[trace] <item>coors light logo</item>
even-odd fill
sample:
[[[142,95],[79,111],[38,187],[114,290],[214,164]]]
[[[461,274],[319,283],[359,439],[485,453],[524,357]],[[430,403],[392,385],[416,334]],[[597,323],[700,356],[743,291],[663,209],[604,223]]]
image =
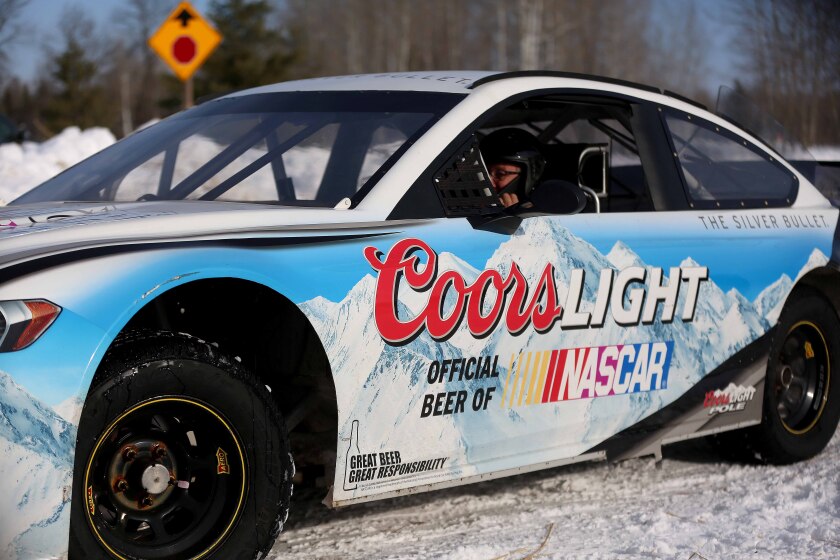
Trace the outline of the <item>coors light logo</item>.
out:
[[[386,342],[396,345],[408,343],[426,329],[431,337],[438,341],[446,340],[452,336],[465,318],[470,333],[477,338],[485,337],[496,328],[504,316],[505,327],[511,334],[518,335],[530,325],[538,332],[547,332],[558,321],[561,328],[602,327],[609,311],[614,322],[625,327],[653,323],[659,303],[662,303],[661,321],[665,323],[671,322],[677,310],[677,298],[682,290],[684,296],[681,320],[688,322],[693,319],[700,283],[708,279],[708,268],[699,266],[671,267],[667,284],[663,285],[663,269],[646,267],[634,266],[618,271],[611,268],[601,269],[596,298],[590,311],[580,311],[585,278],[583,269],[572,269],[565,301],[561,306],[555,278],[555,267],[550,263],[546,264],[535,285],[531,287],[516,262],[512,262],[507,278],[494,269],[484,270],[469,286],[457,270],[438,273],[437,254],[422,240],[410,238],[397,242],[384,257],[382,252],[371,246],[364,248],[364,257],[378,274],[375,293],[374,317],[379,333]],[[398,317],[397,295],[403,281],[408,289],[429,293],[426,305],[415,317]],[[454,296],[453,308],[444,316],[444,301],[448,293]],[[485,302],[492,302],[485,314]]]

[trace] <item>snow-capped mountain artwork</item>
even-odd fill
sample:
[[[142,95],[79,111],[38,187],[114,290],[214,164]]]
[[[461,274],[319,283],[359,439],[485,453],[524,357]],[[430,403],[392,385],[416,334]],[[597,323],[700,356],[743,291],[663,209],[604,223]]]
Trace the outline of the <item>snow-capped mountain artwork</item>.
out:
[[[83,405],[84,404],[82,399],[76,396],[73,396],[66,399],[52,408],[59,416],[72,425],[78,425]]]
[[[754,300],[753,304],[758,314],[774,324],[778,318],[778,314],[773,311],[783,302],[784,298],[790,291],[794,283],[787,274],[782,274],[782,276],[763,290]]]
[[[376,279],[367,274],[350,291],[344,299],[337,303],[327,302],[321,298],[302,304],[301,308],[312,321],[323,326],[322,334],[327,355],[341,365],[335,372],[340,417],[345,418],[340,433],[349,435],[351,420],[366,418],[375,411],[377,415],[377,422],[363,422],[360,431],[361,446],[374,445],[382,449],[392,447],[409,456],[423,457],[426,452],[423,442],[430,438],[437,442],[449,437],[448,446],[459,447],[460,434],[450,428],[426,423],[408,427],[404,425],[414,423],[414,416],[406,415],[399,399],[400,395],[410,394],[414,396],[410,405],[415,410],[423,392],[412,388],[425,386],[429,360],[441,360],[456,353],[457,349],[446,343],[437,343],[426,334],[421,335],[408,346],[392,346],[385,344],[376,329],[372,315]],[[391,441],[391,437],[403,433],[403,429],[414,431],[414,437],[409,440]],[[361,385],[355,383],[356,372],[364,372],[365,382]],[[410,314],[409,308],[401,303],[398,311],[402,317]]]
[[[0,371],[0,433],[0,437],[47,457],[63,460],[67,455],[71,455],[75,444],[75,427],[59,416],[56,412],[33,397],[7,374]]]
[[[69,503],[76,433],[76,425],[67,421],[51,408],[42,403],[14,381],[8,374],[0,371],[0,453],[5,459],[0,465],[0,479],[14,483],[7,486],[6,499],[14,504],[15,515],[0,522],[0,557],[11,559],[22,557],[52,557],[66,549],[66,538],[69,528]]]
[[[767,321],[772,326],[778,321],[787,296],[794,285],[808,272],[816,268],[826,265],[828,258],[823,252],[815,248],[810,254],[806,262],[800,269],[793,280],[786,274],[782,274],[780,278],[761,291],[754,301],[753,305],[757,313]]]
[[[828,257],[818,249],[814,249],[810,254],[808,259],[796,276],[794,280],[794,284],[800,280],[807,272],[816,268],[826,265],[828,261]]]
[[[395,449],[422,459],[425,449],[449,449],[448,466],[462,476],[544,460],[577,455],[669,404],[724,360],[766,332],[774,324],[767,312],[782,304],[793,283],[784,275],[751,302],[735,289],[724,292],[714,281],[713,270],[709,279],[701,283],[692,320],[682,321],[685,294],[676,302],[674,321],[662,322],[662,302],[651,324],[620,325],[610,319],[597,328],[564,329],[557,326],[542,334],[529,327],[515,335],[500,326],[481,339],[471,335],[464,321],[446,341],[433,340],[425,330],[408,344],[391,346],[380,336],[373,315],[376,278],[367,273],[339,303],[317,297],[300,306],[321,335],[336,378],[342,437],[349,437],[351,420],[359,420],[362,451]],[[516,378],[508,369],[529,352],[588,347],[600,344],[628,345],[652,341],[674,341],[667,390],[604,398],[569,400],[558,406],[521,406],[521,399],[501,402],[507,383]],[[555,220],[528,220],[477,268],[467,261],[468,256],[442,252],[438,256],[438,274],[454,269],[470,286],[483,270],[495,269],[505,279],[515,261],[529,286],[536,286],[548,262],[553,266],[557,300],[562,306],[573,282],[572,271],[583,271],[584,279],[578,312],[592,312],[599,288],[598,277],[606,268],[618,272],[629,267],[643,267],[650,277],[652,269],[625,242],[617,241],[606,256]],[[477,387],[466,380],[432,385],[426,377],[431,363],[464,356],[498,356],[498,377],[483,381],[480,386],[495,389],[495,399],[486,412],[445,415],[428,420],[419,413],[424,395],[444,391],[458,391]],[[429,291],[416,291],[402,283],[397,290],[396,312],[401,321],[415,317],[427,306]],[[447,292],[441,311],[444,318],[453,307],[453,294]],[[680,264],[681,270],[706,266],[687,257]],[[487,293],[481,307],[485,312],[499,294]],[[823,254],[815,250],[805,267],[826,259]],[[670,270],[664,269],[661,283],[668,286]]]
[[[617,241],[606,256],[607,260],[617,269],[619,270],[633,266],[643,266],[644,264],[638,256],[622,241]]]

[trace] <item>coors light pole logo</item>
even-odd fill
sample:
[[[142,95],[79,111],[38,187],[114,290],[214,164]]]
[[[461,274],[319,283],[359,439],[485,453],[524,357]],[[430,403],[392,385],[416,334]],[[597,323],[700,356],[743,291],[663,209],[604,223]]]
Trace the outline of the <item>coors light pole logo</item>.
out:
[[[374,316],[379,333],[386,342],[394,345],[407,344],[426,329],[432,338],[441,342],[451,337],[465,318],[470,333],[477,338],[485,337],[495,329],[504,315],[505,327],[512,335],[518,335],[531,324],[537,332],[547,332],[559,320],[561,328],[602,327],[609,309],[616,324],[624,326],[653,323],[658,306],[662,302],[662,323],[671,323],[677,310],[677,299],[682,287],[685,296],[681,318],[685,323],[693,320],[700,283],[708,279],[707,266],[670,267],[668,284],[662,285],[663,269],[651,267],[649,278],[647,268],[635,266],[618,271],[611,268],[601,270],[596,298],[591,311],[580,311],[585,275],[582,269],[572,269],[565,304],[560,306],[553,265],[547,263],[532,290],[516,262],[512,262],[506,278],[494,269],[483,270],[473,283],[468,285],[459,272],[451,270],[438,274],[437,255],[423,240],[409,238],[397,242],[384,257],[382,252],[371,246],[364,248],[364,257],[378,274],[375,293]],[[398,315],[398,292],[403,281],[408,289],[430,293],[425,307],[415,316],[401,319]],[[443,314],[444,298],[451,293],[454,297],[454,303],[447,316]],[[496,294],[491,306],[483,313],[491,289]]]

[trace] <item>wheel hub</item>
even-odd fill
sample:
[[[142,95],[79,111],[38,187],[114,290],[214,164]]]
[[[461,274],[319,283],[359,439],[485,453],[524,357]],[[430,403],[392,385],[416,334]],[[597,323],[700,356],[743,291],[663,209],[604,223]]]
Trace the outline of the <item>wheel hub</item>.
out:
[[[142,485],[146,492],[153,495],[157,495],[162,493],[169,487],[170,481],[175,479],[167,468],[159,463],[148,467],[144,470],[141,479]]]
[[[85,487],[89,497],[87,512],[93,530],[102,543],[122,557],[158,559],[202,556],[219,544],[240,513],[246,489],[244,458],[238,438],[229,425],[220,415],[202,403],[181,397],[160,397],[137,405],[120,416],[103,432],[92,452],[85,477]],[[220,451],[224,459],[223,465],[217,455]]]
[[[794,434],[802,434],[813,428],[822,413],[827,397],[829,378],[828,348],[821,332],[817,326],[807,321],[803,321],[791,327],[780,350],[778,374],[774,385],[777,412],[785,429]]]
[[[165,443],[156,439],[141,438],[131,440],[119,448],[112,456],[108,470],[113,499],[122,506],[133,511],[145,510],[165,502],[174,490],[177,479],[177,468],[175,458],[169,453]]]
[[[793,372],[789,365],[783,365],[780,372],[780,381],[783,387],[789,388],[792,382],[793,378]]]

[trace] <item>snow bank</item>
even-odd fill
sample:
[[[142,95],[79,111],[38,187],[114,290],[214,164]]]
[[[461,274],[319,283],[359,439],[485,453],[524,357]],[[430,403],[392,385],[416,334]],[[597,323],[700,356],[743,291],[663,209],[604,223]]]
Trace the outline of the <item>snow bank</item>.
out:
[[[92,128],[83,131],[77,127],[69,127],[56,136],[43,143],[25,142],[21,145],[10,143],[0,145],[0,204],[5,204],[46,180],[115,142],[115,138],[111,132],[104,128]]]
[[[816,161],[827,161],[840,162],[840,146],[829,146],[822,145],[818,146],[809,147],[809,151]]]

